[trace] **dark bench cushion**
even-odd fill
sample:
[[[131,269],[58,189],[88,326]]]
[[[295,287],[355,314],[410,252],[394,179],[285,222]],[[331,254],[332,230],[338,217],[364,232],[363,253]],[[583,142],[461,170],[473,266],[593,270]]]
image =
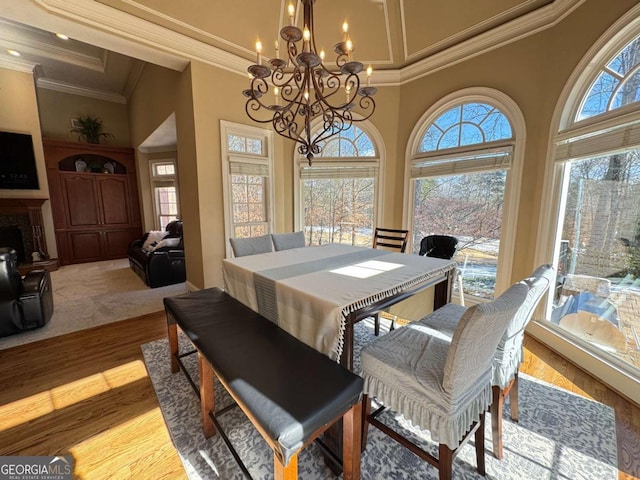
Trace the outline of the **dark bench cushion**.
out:
[[[226,385],[241,408],[252,415],[252,419],[273,441],[286,466],[290,457],[308,441],[318,429],[331,422],[359,401],[363,385],[363,379],[299,340],[216,287],[164,300],[168,321],[175,321],[190,339],[201,354],[207,359],[217,375]]]

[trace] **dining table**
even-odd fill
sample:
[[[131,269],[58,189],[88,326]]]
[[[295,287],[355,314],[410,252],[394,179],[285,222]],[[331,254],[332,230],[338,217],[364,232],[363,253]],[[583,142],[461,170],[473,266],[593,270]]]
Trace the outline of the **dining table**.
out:
[[[454,261],[342,244],[324,244],[227,259],[223,260],[223,278],[225,290],[232,296],[281,327],[292,335],[350,369],[353,367],[353,328],[356,323],[432,285],[435,289],[433,309],[437,308],[450,300],[452,277],[456,265]]]
[[[354,327],[357,322],[376,314],[430,287],[434,289],[433,306],[425,305],[425,315],[450,301],[453,276],[456,265],[454,261],[377,249],[341,244],[325,244],[244,256],[223,260],[223,278],[225,291],[232,296],[308,345],[325,354],[353,371]],[[318,443],[325,457],[325,463],[337,474],[341,472],[342,429],[339,421],[334,427],[326,431],[323,440]]]

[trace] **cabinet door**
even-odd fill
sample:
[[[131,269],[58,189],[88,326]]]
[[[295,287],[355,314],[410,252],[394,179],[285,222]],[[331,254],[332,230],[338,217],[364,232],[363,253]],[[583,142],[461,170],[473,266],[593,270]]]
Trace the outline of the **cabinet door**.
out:
[[[94,179],[86,175],[64,175],[62,177],[65,193],[65,206],[69,226],[77,227],[84,226],[95,226],[101,224],[101,220],[98,205],[98,199],[96,195],[96,185]]]
[[[130,224],[128,183],[126,177],[105,176],[101,177],[96,177],[98,193],[100,201],[103,223],[105,226],[126,225]]]
[[[71,259],[71,263],[76,263],[96,261],[103,259],[102,239],[102,232],[68,232],[68,242],[70,249]]]

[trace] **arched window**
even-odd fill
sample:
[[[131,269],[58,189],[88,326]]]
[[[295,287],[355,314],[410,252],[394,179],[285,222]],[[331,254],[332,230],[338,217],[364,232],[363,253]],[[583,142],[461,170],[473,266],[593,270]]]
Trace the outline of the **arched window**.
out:
[[[519,114],[519,110],[503,95],[490,89],[470,89],[447,97],[425,114],[414,130],[409,163],[410,198],[408,207],[413,253],[419,252],[421,238],[431,234],[452,235],[459,239],[456,258],[462,271],[464,292],[478,300],[493,298],[496,290],[501,291],[504,285],[496,285],[496,278],[501,276],[506,287],[510,274],[510,261],[504,261],[505,253],[504,240],[506,205],[512,174],[515,144],[514,128],[506,112],[512,110]],[[506,247],[507,257],[513,247],[510,243]],[[505,271],[498,275],[502,267]]]
[[[538,243],[546,246],[544,261],[552,257],[558,272],[557,287],[547,306],[545,328],[556,335],[582,345],[584,351],[591,353],[591,358],[573,359],[588,368],[595,358],[621,365],[638,378],[640,374],[640,358],[636,355],[640,340],[640,313],[635,306],[640,304],[640,22],[640,7],[635,7],[603,36],[583,59],[567,84],[557,108],[555,123],[557,128],[551,159],[553,163],[547,183],[548,187],[554,186],[545,197],[550,199],[543,209],[546,214]],[[606,375],[616,375],[613,370]]]
[[[361,246],[371,246],[373,229],[376,222],[376,211],[379,188],[379,175],[380,161],[379,148],[369,133],[356,125],[326,140],[321,146],[321,154],[309,165],[306,158],[299,158],[297,165],[297,227],[305,232],[308,245],[316,245],[330,243],[344,243]]]

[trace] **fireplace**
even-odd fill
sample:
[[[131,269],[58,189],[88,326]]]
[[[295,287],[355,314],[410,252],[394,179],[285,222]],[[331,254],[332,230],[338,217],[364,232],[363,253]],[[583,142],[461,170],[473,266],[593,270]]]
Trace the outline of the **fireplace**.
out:
[[[0,246],[8,246],[15,249],[18,254],[18,263],[32,263],[32,253],[40,249],[47,253],[46,241],[43,234],[43,224],[41,206],[48,199],[0,198]],[[34,236],[34,231],[38,236],[38,240],[41,245],[37,245]]]
[[[0,247],[9,247],[15,250],[17,254],[18,263],[26,263],[22,231],[17,225],[13,226],[5,227],[0,227]]]

